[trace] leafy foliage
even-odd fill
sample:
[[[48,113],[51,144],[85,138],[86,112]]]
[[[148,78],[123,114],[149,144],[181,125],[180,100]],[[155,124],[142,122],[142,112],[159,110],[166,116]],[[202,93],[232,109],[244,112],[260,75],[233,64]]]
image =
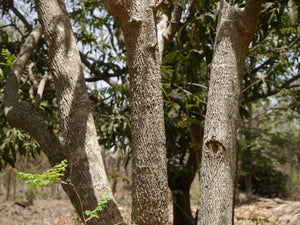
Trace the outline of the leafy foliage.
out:
[[[99,214],[97,213],[101,212],[106,205],[108,201],[109,201],[113,198],[110,195],[109,191],[102,200],[98,201],[97,206],[93,211],[86,210],[85,213],[85,214],[89,217],[85,219],[85,222],[87,222],[93,218],[99,218]]]
[[[30,189],[36,189],[40,186],[45,186],[50,185],[54,182],[58,182],[60,181],[62,176],[64,176],[64,173],[62,173],[66,170],[67,164],[67,160],[63,160],[60,164],[57,165],[52,168],[41,174],[34,174],[19,172],[17,172],[17,177],[19,177],[19,179],[27,179],[25,182]]]
[[[267,165],[258,166],[254,168],[253,167],[252,176],[253,181],[252,186],[256,193],[261,196],[266,197],[272,197],[270,198],[277,197],[286,197],[287,195],[287,185],[288,179],[287,175],[284,175],[281,171],[277,170],[269,164],[265,164]]]
[[[0,57],[4,60],[0,64],[0,104],[1,108],[0,113],[0,125],[2,128],[0,131],[0,171],[8,164],[14,166],[16,161],[17,153],[18,151],[22,155],[30,156],[34,157],[36,153],[40,153],[40,148],[38,143],[31,138],[27,133],[14,128],[9,127],[6,121],[3,108],[4,90],[8,74],[16,58],[14,54],[10,53],[8,50],[2,49]],[[23,85],[19,92],[21,99],[26,99],[26,94],[24,94],[27,86]]]

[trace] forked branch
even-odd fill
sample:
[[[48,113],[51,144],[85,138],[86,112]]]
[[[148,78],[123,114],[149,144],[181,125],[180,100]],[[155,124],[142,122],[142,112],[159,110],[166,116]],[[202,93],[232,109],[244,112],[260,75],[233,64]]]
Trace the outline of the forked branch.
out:
[[[31,136],[35,138],[49,159],[50,163],[54,166],[66,158],[65,157],[62,150],[62,146],[59,140],[41,117],[37,112],[32,105],[25,101],[19,101],[18,94],[18,89],[21,77],[26,64],[31,56],[34,49],[42,34],[42,27],[38,23],[26,40],[11,70],[8,75],[7,82],[4,94],[4,109],[5,115],[9,124],[14,127],[20,129],[27,131]]]

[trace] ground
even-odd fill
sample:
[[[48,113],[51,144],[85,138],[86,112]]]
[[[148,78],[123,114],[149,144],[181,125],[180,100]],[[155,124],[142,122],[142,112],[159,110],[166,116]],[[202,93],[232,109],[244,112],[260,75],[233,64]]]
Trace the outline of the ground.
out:
[[[3,225],[79,225],[78,218],[74,212],[73,207],[67,199],[43,199],[39,200],[35,200],[33,205],[24,208],[16,204],[15,201],[8,201],[0,200],[0,224]],[[240,225],[253,225],[257,224],[280,225],[300,225],[300,201],[285,201],[278,199],[255,198],[250,202],[238,205],[235,210],[235,224]],[[130,212],[130,204],[129,199],[119,198],[118,202],[122,213],[128,220]],[[196,212],[196,204],[193,204],[193,212]],[[170,208],[170,216],[172,219],[172,212]]]
[[[48,225],[52,221],[57,218],[68,215],[74,211],[72,206],[68,200],[46,199],[48,200],[35,200],[33,205],[23,208],[22,206],[18,205],[13,201],[0,201],[0,224],[3,225],[34,225],[32,224],[41,225]]]

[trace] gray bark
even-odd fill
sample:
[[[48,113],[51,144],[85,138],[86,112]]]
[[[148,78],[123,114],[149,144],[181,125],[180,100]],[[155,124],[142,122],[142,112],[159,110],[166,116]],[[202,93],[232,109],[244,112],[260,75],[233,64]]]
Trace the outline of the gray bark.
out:
[[[150,0],[119,1],[109,0],[104,1],[109,11],[117,21],[123,32],[125,39],[128,61],[130,81],[131,121],[131,126],[133,165],[133,178],[132,207],[131,220],[137,224],[168,224],[168,200],[167,165],[166,155],[164,121],[163,100],[161,86],[161,74],[160,70],[162,54],[167,40],[173,37],[182,11],[182,1],[175,1],[176,7],[172,7],[171,1],[160,1],[161,5],[156,5],[158,1]],[[170,24],[167,20],[163,23],[158,23],[159,17],[164,14],[160,9],[164,5],[168,5],[168,14],[173,15]]]
[[[249,0],[244,9],[234,8],[222,0],[218,24],[212,64],[206,116],[201,165],[199,206],[198,211],[198,225],[214,225],[233,224],[235,182],[236,178],[236,171],[237,149],[236,151],[237,124],[238,118],[244,65],[246,56],[248,52],[248,47],[255,31],[257,20],[259,14],[262,0]]]

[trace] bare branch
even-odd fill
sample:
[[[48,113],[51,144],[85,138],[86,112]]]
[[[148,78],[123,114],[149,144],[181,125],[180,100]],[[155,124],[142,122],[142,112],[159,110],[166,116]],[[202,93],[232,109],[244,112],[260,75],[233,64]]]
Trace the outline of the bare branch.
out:
[[[26,19],[14,5],[14,2],[10,0],[5,1],[1,2],[4,5],[13,11],[16,16],[22,21],[27,28],[27,29],[31,30],[32,26],[31,23],[30,25]]]
[[[292,78],[288,80],[279,87],[265,94],[260,94],[252,97],[247,100],[250,102],[252,102],[257,100],[260,99],[268,97],[275,95],[281,91],[283,89],[289,89],[299,87],[299,85],[289,85],[296,81],[300,79],[300,73],[299,73],[293,77]]]
[[[178,29],[179,28],[181,16],[184,4],[184,1],[182,0],[175,0],[175,2],[172,13],[170,22],[166,31],[165,30],[164,38],[165,38],[167,42],[171,41]]]
[[[35,78],[33,74],[32,69],[34,65],[34,64],[35,63],[31,62],[28,67],[27,71],[28,71],[29,80],[34,84],[35,88],[38,88],[38,83]]]
[[[6,25],[0,26],[0,29],[2,29],[6,27],[13,26],[13,24],[8,24]]]
[[[37,25],[31,33],[25,42],[8,76],[7,86],[6,89],[5,93],[7,94],[8,99],[6,99],[7,103],[13,103],[17,102],[18,98],[18,87],[22,73],[24,69],[26,64],[30,57],[37,43],[41,36],[42,32],[42,28],[40,24],[37,24]]]
[[[295,40],[290,43],[287,47],[277,48],[273,49],[272,51],[275,53],[280,53],[285,52],[290,50],[290,48],[294,47],[292,46],[298,43],[300,39],[300,37],[297,37]]]
[[[115,74],[111,74],[107,72],[108,73],[102,73],[95,71],[94,72],[96,76],[88,78],[85,78],[85,81],[88,82],[94,82],[98,81],[103,80],[108,83],[108,84],[112,86],[117,85],[117,82],[114,81],[110,78],[112,77],[116,77],[116,75]],[[92,68],[92,64],[87,60],[89,59],[95,61],[97,61],[98,60],[92,57],[88,56],[87,56],[81,52],[80,53],[81,61],[83,62],[85,66],[91,70]],[[109,68],[109,66],[111,65],[107,64]],[[125,71],[124,72],[125,74]]]
[[[185,24],[187,22],[192,18],[193,18],[194,15],[196,11],[195,8],[196,0],[192,0],[192,1],[189,8],[189,13],[187,17],[186,18]]]
[[[45,87],[48,80],[48,76],[46,75],[44,75],[38,87],[37,94],[35,99],[34,106],[37,110],[38,109],[40,102],[42,98]]]
[[[180,25],[180,21],[183,8],[184,5],[183,0],[175,0],[175,2],[173,6],[172,7],[171,1],[167,0],[163,1],[161,1],[159,5],[162,9],[157,11],[157,16],[160,20],[157,24],[157,32],[159,49],[160,57],[162,58],[164,53],[165,47],[173,38],[175,35]],[[171,17],[170,19],[168,18]]]

